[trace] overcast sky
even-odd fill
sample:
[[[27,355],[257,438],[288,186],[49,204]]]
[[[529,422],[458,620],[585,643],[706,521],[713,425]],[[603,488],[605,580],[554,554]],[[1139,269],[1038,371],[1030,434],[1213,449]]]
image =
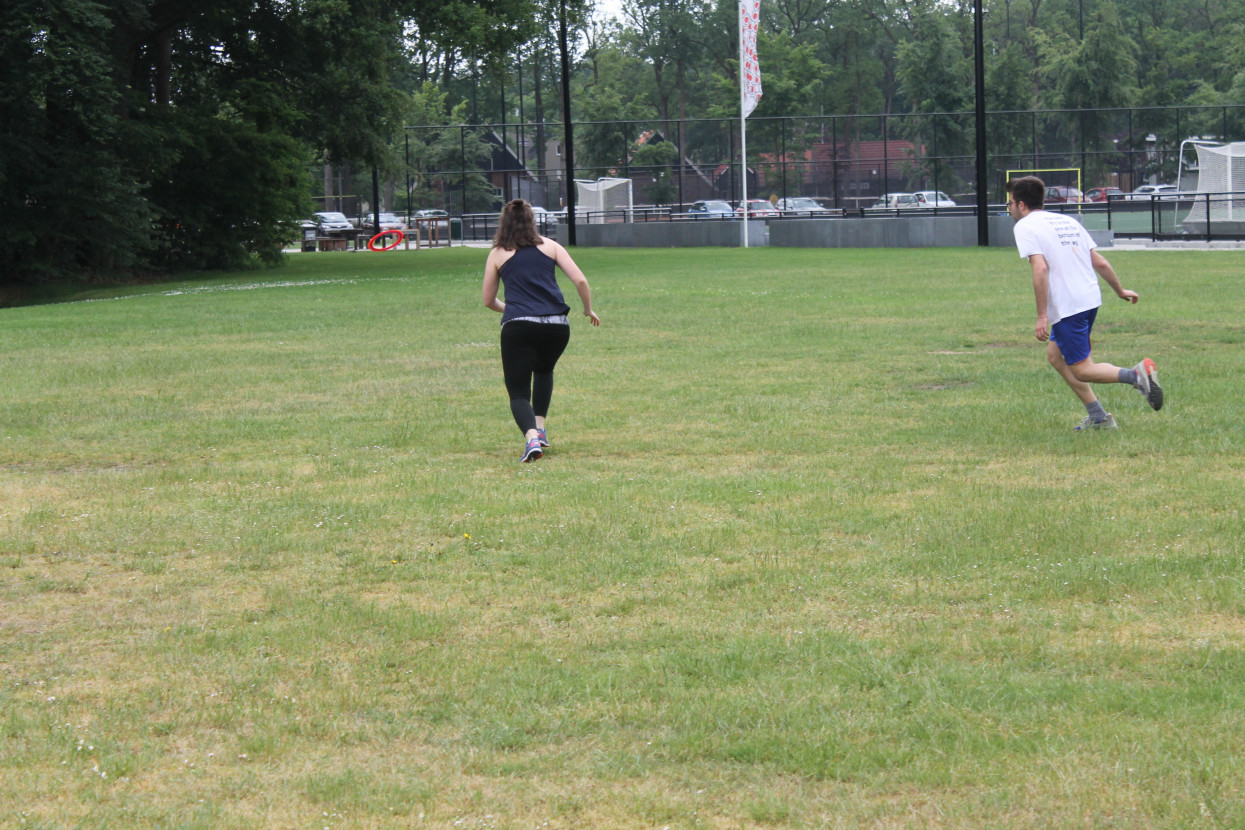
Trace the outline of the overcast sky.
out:
[[[622,0],[596,0],[596,15],[600,18],[605,19],[612,16],[621,19],[622,15],[621,12]]]

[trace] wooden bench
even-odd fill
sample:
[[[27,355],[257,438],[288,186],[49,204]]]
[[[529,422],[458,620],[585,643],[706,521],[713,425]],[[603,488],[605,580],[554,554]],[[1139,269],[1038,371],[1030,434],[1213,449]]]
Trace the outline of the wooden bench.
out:
[[[316,240],[319,251],[343,251],[347,250],[348,240],[342,237],[320,237]]]

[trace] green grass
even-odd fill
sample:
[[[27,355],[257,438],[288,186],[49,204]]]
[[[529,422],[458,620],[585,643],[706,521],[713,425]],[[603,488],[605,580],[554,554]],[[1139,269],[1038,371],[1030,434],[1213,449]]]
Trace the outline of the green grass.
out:
[[[90,295],[82,302],[0,310],[0,825],[34,827],[974,827],[1237,827],[1245,825],[1245,542],[1241,518],[1245,309],[1239,253],[1108,253],[1139,306],[1110,301],[1098,318],[1096,358],[1125,365],[1153,356],[1170,399],[1159,414],[1123,386],[1099,389],[1122,428],[1115,434],[1072,434],[1083,412],[1034,342],[1028,271],[1011,250],[762,250],[578,251],[604,325],[595,331],[577,316],[550,413],[551,454],[526,466],[501,383],[496,316],[480,306],[483,250],[297,255],[281,270]]]

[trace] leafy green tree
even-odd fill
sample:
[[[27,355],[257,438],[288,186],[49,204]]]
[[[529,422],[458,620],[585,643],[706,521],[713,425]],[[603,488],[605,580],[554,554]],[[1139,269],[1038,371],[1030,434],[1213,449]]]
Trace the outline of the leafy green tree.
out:
[[[576,130],[576,167],[580,174],[591,178],[618,175],[633,151],[642,128],[639,123],[652,113],[635,100],[625,100],[620,90],[596,86],[581,93],[582,103],[587,110],[596,114],[593,121],[581,124]]]
[[[413,209],[431,206],[464,208],[464,212],[481,212],[496,209],[496,201],[490,181],[480,172],[486,165],[493,150],[485,139],[486,129],[463,127],[469,107],[465,101],[452,108],[448,107],[446,92],[429,80],[411,96],[408,113],[412,124],[420,126],[407,131],[410,160],[411,189],[400,203],[400,208]],[[445,204],[451,198],[455,204]]]
[[[1032,91],[1032,77],[1035,68],[1026,59],[1020,47],[1015,44],[1007,44],[997,52],[986,63],[986,79],[985,89],[987,110],[1021,110],[1031,108],[1033,104]]]
[[[948,155],[968,155],[974,137],[972,121],[959,114],[972,107],[971,63],[966,59],[950,20],[941,12],[932,12],[917,29],[913,39],[901,45],[898,52],[901,88],[911,103],[913,112],[923,117],[903,119],[900,132],[912,141],[919,154],[912,160],[910,177],[914,186],[931,185],[935,180],[939,188],[958,189],[959,185],[950,170],[933,169],[937,157]]]
[[[697,24],[697,12],[702,3],[686,0],[627,0],[623,7],[624,18],[629,25],[624,35],[634,54],[650,67],[653,74],[654,101],[661,118],[686,117],[688,101],[687,77],[690,65],[697,60],[700,47],[693,35]]]
[[[630,161],[630,170],[633,175],[646,173],[652,176],[654,181],[646,190],[646,198],[654,205],[670,205],[677,197],[677,188],[671,171],[679,156],[678,150],[671,141],[643,145],[634,153]]]
[[[1045,43],[1042,72],[1048,83],[1047,103],[1053,107],[1084,110],[1075,117],[1062,120],[1061,131],[1074,151],[1079,139],[1088,150],[1101,149],[1111,146],[1107,116],[1100,110],[1133,105],[1137,89],[1131,79],[1135,78],[1137,46],[1123,31],[1118,11],[1113,4],[1104,0],[1097,8],[1084,40],[1078,44],[1066,37]]]
[[[100,42],[112,24],[96,3],[85,0],[65,0],[54,13],[40,0],[14,0],[0,17],[0,163],[0,284],[51,277],[68,270],[84,273],[136,265],[150,249],[153,214],[136,171],[115,149],[139,132],[123,118],[125,93],[115,82],[113,61]]]
[[[481,55],[502,52],[537,32],[536,0],[304,0],[68,0],[54,5],[39,0],[11,0],[0,22],[0,201],[0,281],[82,275],[119,270],[233,266],[274,260],[282,242],[292,236],[289,222],[308,206],[307,165],[310,159],[384,165],[401,131],[405,99],[398,83],[409,36],[428,37]],[[63,231],[66,210],[73,215],[73,233]]]
[[[298,237],[296,218],[310,212],[306,174],[309,152],[304,144],[280,132],[260,130],[244,119],[196,118],[193,113],[170,109],[157,115],[165,120],[165,140],[159,151],[171,157],[162,177],[151,182],[146,192],[152,205],[160,211],[152,233],[156,247],[149,261],[159,269],[176,271],[215,268],[226,269],[276,263],[282,247]]]
[[[894,42],[884,35],[875,20],[857,5],[844,3],[833,5],[817,24],[819,55],[826,67],[823,83],[823,95],[817,109],[817,114],[846,114],[884,112],[890,110],[894,92]]]

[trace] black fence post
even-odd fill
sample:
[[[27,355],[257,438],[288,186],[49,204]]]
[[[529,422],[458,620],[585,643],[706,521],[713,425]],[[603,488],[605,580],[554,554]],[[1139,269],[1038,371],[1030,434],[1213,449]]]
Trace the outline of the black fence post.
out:
[[[684,198],[683,170],[684,166],[683,126],[683,122],[681,118],[676,124],[676,132],[678,137],[677,146],[678,155],[676,161],[678,168],[678,197],[679,207],[683,208],[685,203]]]
[[[890,192],[889,189],[889,170],[888,147],[889,143],[888,139],[887,118],[883,114],[880,119],[883,155],[883,163],[882,190],[883,194]]]
[[[782,153],[780,171],[781,169],[781,190],[784,198],[788,197],[787,188],[787,148],[786,135],[788,119],[784,117],[780,120],[781,140],[781,151]]]

